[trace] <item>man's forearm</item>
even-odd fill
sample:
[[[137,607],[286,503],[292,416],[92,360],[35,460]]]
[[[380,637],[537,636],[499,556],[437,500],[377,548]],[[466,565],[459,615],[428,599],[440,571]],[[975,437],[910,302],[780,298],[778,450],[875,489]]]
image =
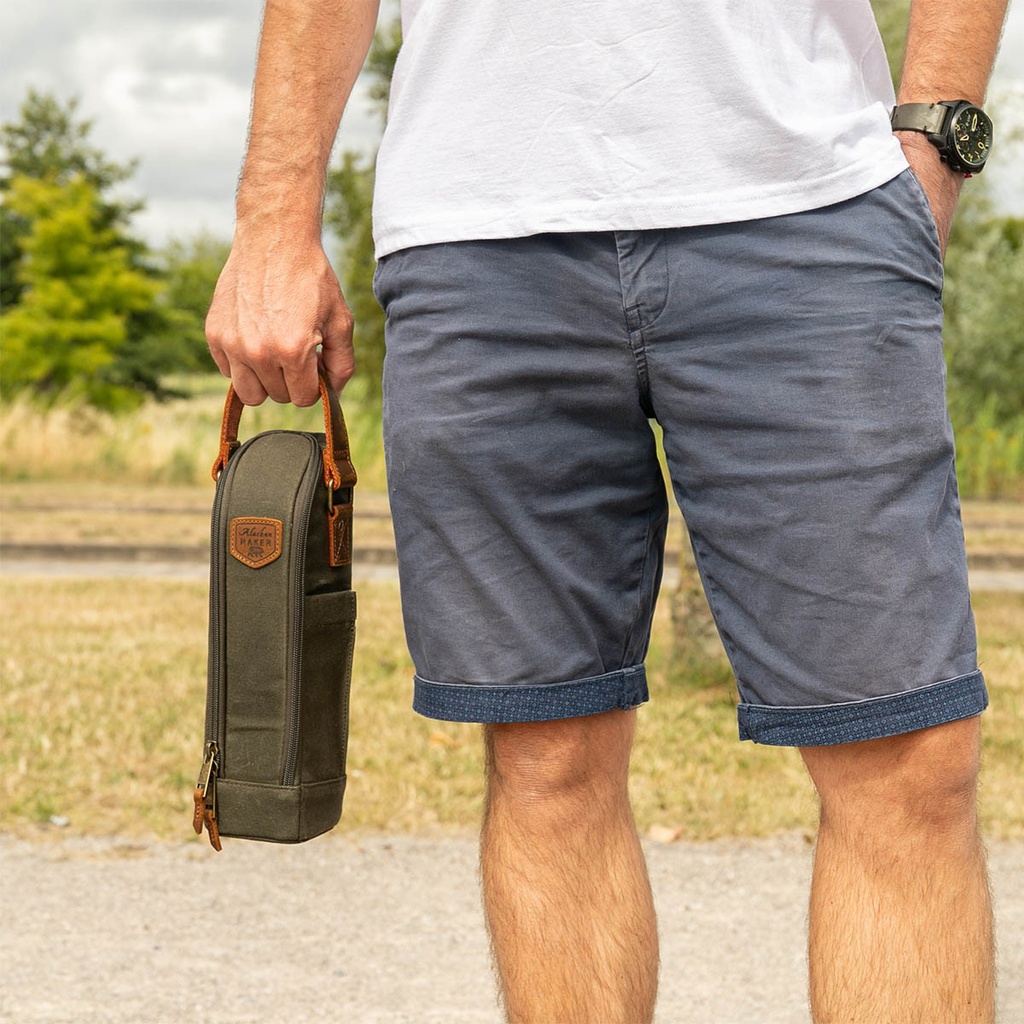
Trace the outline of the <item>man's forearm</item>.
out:
[[[979,105],[983,102],[996,53],[1009,0],[911,0],[911,5],[903,70],[898,94],[900,103],[933,103],[940,100],[965,99]]]
[[[378,0],[266,0],[256,71],[249,139],[236,205],[240,230],[271,221],[295,235],[319,238],[325,174],[341,115],[371,43],[377,14]]]
[[[911,0],[904,66],[898,93],[898,103],[931,103],[963,99],[979,105],[983,102],[1003,26],[1008,0]],[[897,133],[909,163],[925,190],[935,219],[941,252],[945,250],[964,176],[941,161],[939,152],[921,132],[904,130]]]
[[[268,398],[309,406],[319,398],[317,370],[325,372],[332,386],[339,391],[353,372],[352,319],[321,243],[322,202],[326,169],[342,112],[372,40],[379,0],[266,0],[254,88],[249,142],[237,199],[237,221],[232,251],[218,281],[205,326],[211,354],[244,403],[255,405]]]

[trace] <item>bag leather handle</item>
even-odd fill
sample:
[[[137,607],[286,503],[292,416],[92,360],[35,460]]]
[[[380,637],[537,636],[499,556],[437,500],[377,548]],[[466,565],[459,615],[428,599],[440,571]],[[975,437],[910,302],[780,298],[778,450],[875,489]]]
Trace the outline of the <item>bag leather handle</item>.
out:
[[[326,442],[323,453],[325,483],[332,492],[340,488],[354,486],[357,478],[350,456],[348,435],[343,413],[336,395],[321,372],[319,376],[320,397],[323,409]],[[239,446],[238,433],[242,412],[245,407],[229,383],[223,416],[218,456],[212,468],[212,475],[215,482],[226,467],[233,451]]]

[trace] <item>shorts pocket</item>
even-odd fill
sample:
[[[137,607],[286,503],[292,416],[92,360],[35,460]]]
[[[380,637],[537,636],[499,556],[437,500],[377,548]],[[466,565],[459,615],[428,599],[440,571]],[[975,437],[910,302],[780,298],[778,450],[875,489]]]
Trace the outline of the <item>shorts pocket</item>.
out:
[[[940,294],[944,278],[942,254],[937,225],[925,189],[913,169],[909,168],[895,180],[903,189],[907,197],[907,202],[903,207],[907,212],[908,218],[920,228],[927,240],[928,254],[934,261],[934,269]]]

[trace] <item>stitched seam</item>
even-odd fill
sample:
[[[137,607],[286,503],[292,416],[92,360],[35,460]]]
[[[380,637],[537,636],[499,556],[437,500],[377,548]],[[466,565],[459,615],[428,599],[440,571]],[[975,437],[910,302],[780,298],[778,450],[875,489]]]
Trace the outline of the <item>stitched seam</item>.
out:
[[[831,712],[874,706],[883,707],[888,702],[914,698],[970,681],[982,676],[980,668],[969,673],[895,693],[867,697],[856,700],[833,703],[808,705],[769,705],[741,702],[738,706],[743,708],[748,714],[771,716],[785,715],[792,712]]]
[[[453,692],[507,692],[511,694],[532,692],[545,693],[558,689],[569,690],[576,688],[587,688],[597,682],[603,682],[610,685],[626,683],[635,676],[646,672],[643,662],[595,676],[590,676],[544,683],[532,683],[518,684],[462,682],[441,681],[428,679],[418,674],[414,674],[414,681],[422,686],[433,689],[447,689]]]
[[[648,367],[643,329],[639,328],[629,333],[629,343],[633,356],[640,402],[642,407],[647,415],[651,416],[651,400]],[[638,306],[633,308],[639,310]]]
[[[640,575],[636,593],[635,607],[631,626],[624,639],[619,661],[624,661],[626,652],[633,643],[639,626],[646,625],[649,644],[650,620],[645,623],[642,617],[649,605],[645,599],[648,593],[647,584],[655,570],[651,563],[664,565],[664,543],[662,543],[660,552],[651,550],[651,544],[655,523],[667,518],[667,510],[662,505],[652,505],[648,511],[647,522],[644,532]],[[664,510],[663,516],[656,516],[656,512]]]
[[[623,274],[623,264],[618,233],[614,233],[616,256],[616,268],[618,276],[627,339],[633,356],[635,372],[637,376],[638,396],[641,407],[650,418],[652,414],[648,369],[645,349],[640,302],[634,302],[627,306],[627,289]]]
[[[687,525],[687,533],[690,537],[694,560],[716,627],[731,664],[735,666],[739,651],[731,635],[723,631],[720,624],[724,621],[721,616],[719,598],[721,591],[713,575],[706,569],[704,551],[704,538],[699,533],[691,532]]]

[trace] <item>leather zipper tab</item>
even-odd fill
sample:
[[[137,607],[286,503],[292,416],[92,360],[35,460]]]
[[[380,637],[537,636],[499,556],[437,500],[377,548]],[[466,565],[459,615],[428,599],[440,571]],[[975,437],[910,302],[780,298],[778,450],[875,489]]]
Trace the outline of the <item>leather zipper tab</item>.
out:
[[[216,817],[216,785],[218,761],[218,749],[216,741],[209,741],[205,748],[204,760],[194,792],[193,828],[197,835],[201,835],[205,824],[212,847],[218,851],[222,849]]]

